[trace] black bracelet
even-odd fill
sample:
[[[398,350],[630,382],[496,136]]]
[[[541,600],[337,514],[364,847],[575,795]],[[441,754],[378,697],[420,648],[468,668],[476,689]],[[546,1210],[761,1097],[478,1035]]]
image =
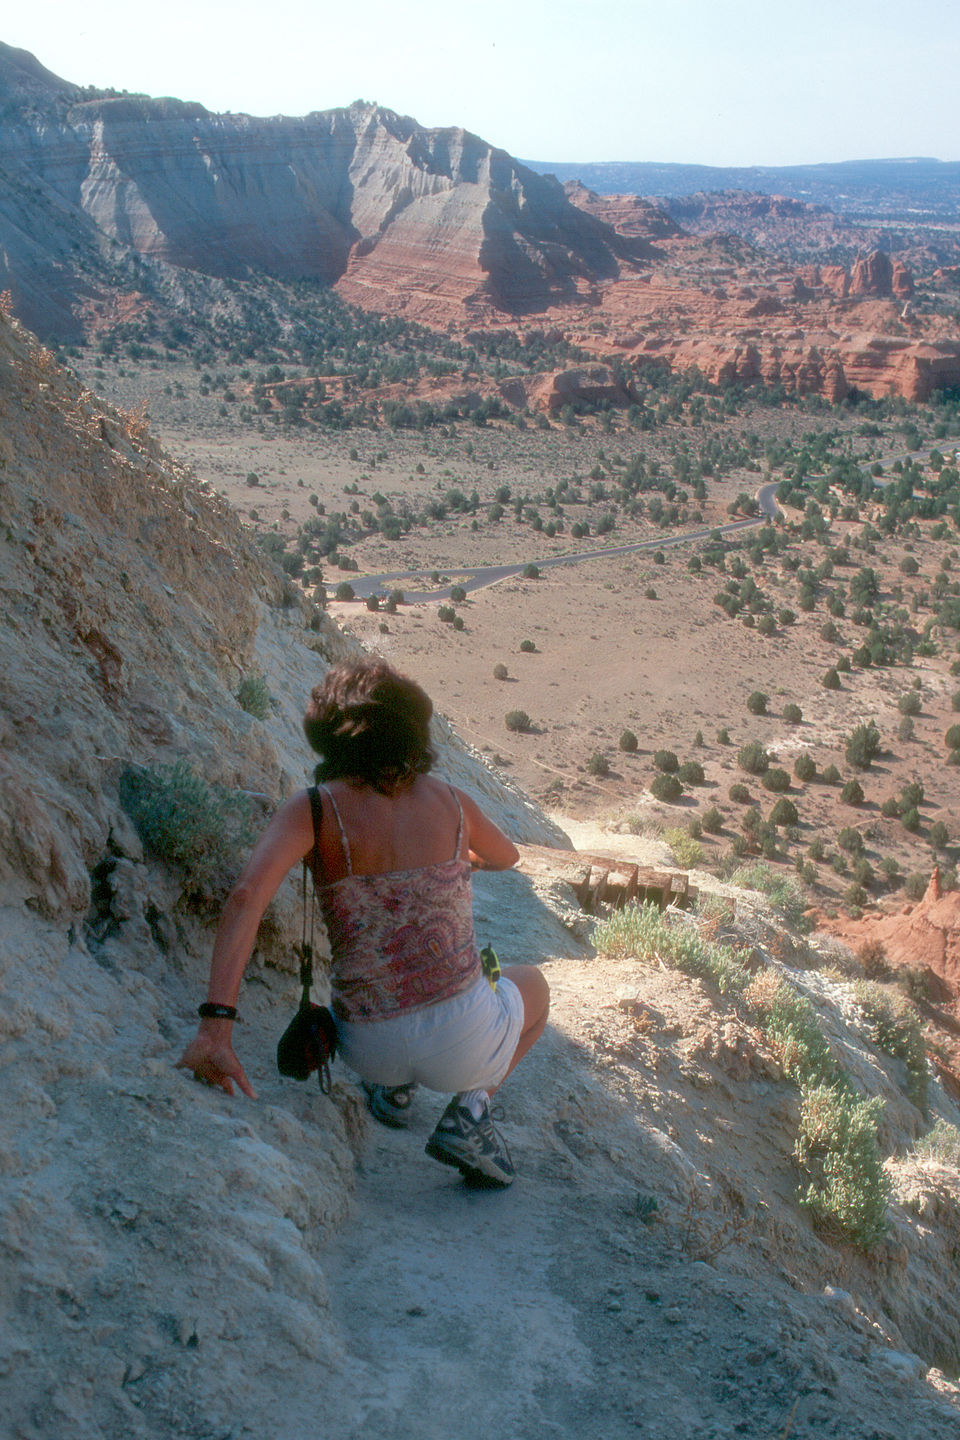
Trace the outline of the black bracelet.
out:
[[[229,1005],[209,1002],[205,1002],[198,1007],[198,1015],[203,1019],[224,1019],[232,1021],[236,1021],[238,1017],[236,1008]]]

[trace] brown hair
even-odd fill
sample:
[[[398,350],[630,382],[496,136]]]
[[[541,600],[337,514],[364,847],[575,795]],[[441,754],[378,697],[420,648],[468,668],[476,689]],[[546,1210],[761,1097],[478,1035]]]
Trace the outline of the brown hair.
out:
[[[420,685],[397,672],[382,659],[371,658],[330,668],[323,683],[313,688],[303,727],[310,746],[322,756],[314,774],[318,782],[340,779],[360,780],[386,795],[430,770],[435,758],[428,733],[433,704]]]

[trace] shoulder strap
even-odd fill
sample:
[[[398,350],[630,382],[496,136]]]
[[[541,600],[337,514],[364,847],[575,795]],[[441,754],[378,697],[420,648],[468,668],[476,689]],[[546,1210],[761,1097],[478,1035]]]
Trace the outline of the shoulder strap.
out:
[[[459,857],[462,838],[464,819],[463,811],[461,803],[454,787],[448,784],[448,787],[456,803],[458,811],[458,828],[454,853],[454,860]]]
[[[328,787],[325,785],[321,787],[329,800],[339,827],[347,874],[352,875],[352,869],[351,854],[348,839],[342,819],[334,797]]]
[[[322,799],[318,785],[314,785],[309,788],[307,792],[310,803],[313,829],[313,845],[310,855],[311,867],[315,876],[319,875],[321,871],[320,848],[320,840],[322,820]]]

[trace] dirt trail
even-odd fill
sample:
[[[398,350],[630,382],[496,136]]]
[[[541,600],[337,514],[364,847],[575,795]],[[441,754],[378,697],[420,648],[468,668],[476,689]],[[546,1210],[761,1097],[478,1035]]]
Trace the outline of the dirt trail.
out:
[[[955,1402],[920,1379],[921,1365],[870,1337],[850,1298],[796,1288],[734,1247],[705,1262],[682,1247],[684,1159],[666,1133],[652,1128],[630,1096],[645,1083],[628,1065],[606,1072],[589,1037],[624,975],[595,961],[561,960],[546,965],[554,996],[553,1021],[544,1038],[501,1091],[502,1131],[513,1151],[519,1178],[506,1192],[475,1192],[423,1155],[423,1145],[443,1105],[442,1098],[420,1091],[409,1132],[392,1132],[371,1121],[357,1179],[353,1215],[324,1248],[322,1262],[343,1350],[336,1386],[340,1403],[323,1428],[335,1440],[449,1440],[469,1428],[518,1440],[569,1437],[721,1440],[725,1437],[841,1437],[845,1440],[955,1440],[960,1414]],[[645,1216],[651,1189],[659,1192],[659,1211]]]

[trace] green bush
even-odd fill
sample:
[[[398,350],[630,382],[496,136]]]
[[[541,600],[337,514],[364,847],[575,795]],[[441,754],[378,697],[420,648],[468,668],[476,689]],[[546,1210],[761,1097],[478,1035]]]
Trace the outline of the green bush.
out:
[[[932,1160],[939,1164],[960,1170],[960,1129],[943,1119],[938,1119],[930,1130],[914,1144],[912,1154],[920,1159]]]
[[[596,926],[591,940],[599,953],[619,958],[631,957],[651,961],[663,961],[686,973],[711,981],[723,993],[741,994],[750,982],[750,975],[731,948],[711,944],[692,926],[669,919],[656,905],[648,903],[643,905],[631,905],[613,913],[608,920]]]
[[[880,750],[880,733],[875,723],[872,721],[858,725],[845,739],[845,753],[848,763],[859,769],[869,769]]]
[[[503,681],[508,679],[508,669],[506,665],[499,661],[493,668],[493,675],[496,680]]]
[[[770,637],[776,633],[776,622],[772,614],[767,613],[762,615],[757,622],[757,627],[758,633],[766,637]]]
[[[899,712],[905,716],[916,716],[922,711],[922,698],[916,690],[910,690],[899,697],[897,704]]]
[[[838,832],[837,841],[838,847],[850,854],[860,855],[864,849],[864,841],[860,832],[852,827],[845,827]]]
[[[355,592],[353,586],[348,581],[340,581],[336,587],[334,594],[335,601],[351,601],[355,599]]]
[[[954,750],[960,748],[960,724],[955,724],[948,728],[944,736],[944,743],[949,750]]]
[[[439,605],[437,611],[437,618],[443,623],[452,624],[456,616],[455,610],[452,606],[444,605]]]
[[[658,750],[654,752],[653,759],[654,765],[661,771],[668,774],[675,774],[679,767],[679,761],[677,756],[674,752],[667,750]]]
[[[916,833],[920,830],[921,819],[919,811],[916,807],[909,807],[901,813],[901,823],[906,830],[910,833]]]
[[[809,1210],[818,1226],[868,1250],[886,1234],[889,1186],[882,1164],[877,1137],[877,1121],[883,1109],[882,1099],[860,1100],[842,1088],[824,1083],[804,1089],[795,1155],[805,1178],[799,1202]]]
[[[804,782],[812,781],[816,776],[816,764],[812,756],[805,752],[798,756],[794,766],[794,774],[796,778]]]
[[[854,996],[870,1028],[872,1042],[884,1052],[904,1061],[906,1072],[905,1090],[908,1096],[920,1109],[925,1110],[929,1079],[925,1046],[920,1019],[913,1005],[901,994],[869,981],[859,981],[854,984]]]
[[[746,703],[748,711],[755,715],[765,715],[769,697],[765,693],[758,690],[753,692],[749,695]]]
[[[524,568],[522,572],[522,578],[527,579],[535,579],[540,577],[540,572],[539,567],[535,564],[529,562]]]
[[[717,733],[717,743],[723,745],[729,745],[731,742],[729,732],[727,727],[721,727]]]
[[[656,799],[666,803],[676,803],[681,798],[683,791],[683,786],[675,774],[661,773],[654,777],[650,787],[651,792]]]
[[[507,729],[513,732],[521,733],[525,733],[529,731],[531,726],[531,720],[529,715],[524,711],[520,709],[508,711],[505,717],[505,724]]]
[[[902,742],[908,742],[914,740],[915,731],[914,720],[910,717],[904,717],[899,723],[897,733],[898,739]]]
[[[610,772],[610,766],[607,757],[600,751],[596,749],[590,757],[587,763],[587,767],[588,773],[599,778],[604,778],[608,776]]]
[[[456,603],[460,603],[466,600],[467,594],[466,589],[460,584],[451,586],[450,593],[450,600]]]
[[[703,767],[698,761],[688,760],[680,764],[677,771],[678,778],[686,785],[703,785],[705,776]]]
[[[807,901],[801,889],[793,880],[778,873],[761,860],[735,869],[730,878],[730,883],[747,888],[756,889],[767,895],[771,903],[793,929],[804,933],[809,927],[805,916]]]
[[[781,979],[770,996],[761,990],[761,1000],[754,1006],[764,1033],[779,1060],[785,1075],[799,1086],[835,1083],[839,1076],[839,1069],[821,1029],[813,1005],[789,982]]]
[[[711,806],[704,813],[702,819],[702,828],[709,834],[720,834],[723,828],[723,813],[715,806]]]
[[[741,782],[734,782],[729,788],[728,793],[730,800],[739,804],[750,804],[751,798],[749,788]]]
[[[787,771],[779,767],[771,767],[764,774],[761,782],[764,788],[772,793],[782,793],[790,789],[790,777]]]
[[[857,805],[862,804],[864,797],[864,792],[862,787],[857,779],[850,779],[843,785],[840,798],[842,803],[853,805]]]
[[[245,794],[207,783],[186,761],[180,760],[171,765],[126,770],[120,779],[119,802],[130,817],[145,847],[157,858],[181,871],[187,887],[215,897],[226,891],[239,868],[241,855],[253,843],[255,802]]]
[[[802,723],[802,708],[794,703],[788,703],[783,710],[783,718],[787,723],[794,724],[798,724]]]
[[[799,821],[799,816],[795,804],[785,796],[781,796],[775,803],[770,812],[769,823],[781,827],[797,825]]]
[[[821,680],[821,685],[829,690],[840,690],[841,684],[838,672],[836,668],[832,667],[826,671]]]
[[[250,672],[242,677],[238,687],[236,698],[242,709],[257,719],[264,720],[271,711],[271,698],[265,678],[258,672]]]
[[[703,850],[699,840],[678,828],[669,828],[664,833],[664,838],[670,849],[675,863],[682,868],[687,869],[697,866],[702,858]]]
[[[823,783],[833,786],[840,784],[842,778],[836,765],[831,763],[825,767],[822,773],[822,777]]]
[[[739,767],[746,772],[755,775],[763,775],[770,766],[770,757],[760,741],[752,741],[743,746],[739,751],[737,759]]]
[[[529,639],[525,639],[520,642],[519,647],[520,652],[525,653],[535,653],[537,648],[535,642]]]
[[[631,754],[636,752],[638,748],[638,739],[633,731],[626,729],[621,732],[618,743],[618,747],[622,752]]]

